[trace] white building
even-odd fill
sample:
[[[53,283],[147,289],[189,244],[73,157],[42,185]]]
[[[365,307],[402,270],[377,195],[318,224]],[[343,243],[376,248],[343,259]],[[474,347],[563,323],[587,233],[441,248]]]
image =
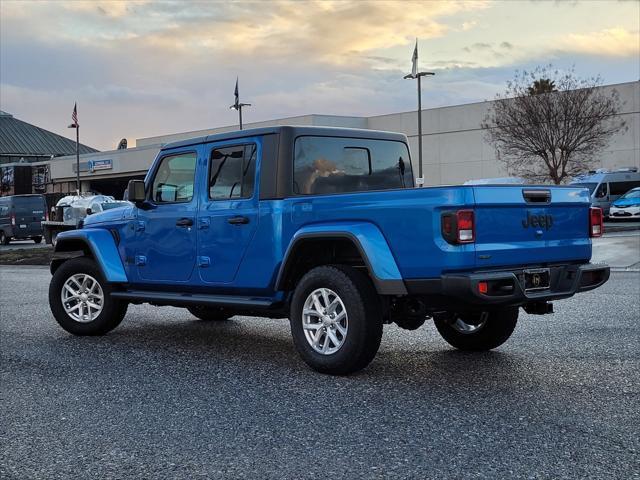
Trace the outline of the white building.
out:
[[[497,159],[493,147],[486,142],[480,125],[492,102],[480,102],[469,104],[424,110],[422,114],[423,136],[423,166],[426,185],[456,184],[472,179],[508,176],[502,165]],[[137,139],[135,148],[94,153],[81,156],[81,177],[84,191],[89,189],[120,196],[129,178],[142,178],[151,164],[162,145],[174,141],[235,130],[237,126],[230,126]],[[640,81],[604,86],[606,90],[617,89],[623,104],[620,115],[626,121],[628,129],[614,137],[603,152],[595,167],[602,168],[640,167]],[[351,117],[314,114],[246,124],[246,128],[280,125],[307,125],[348,127],[402,132],[408,136],[413,160],[414,174],[418,172],[417,111],[367,117]],[[75,189],[75,156],[69,156],[51,160],[51,179],[71,191]]]

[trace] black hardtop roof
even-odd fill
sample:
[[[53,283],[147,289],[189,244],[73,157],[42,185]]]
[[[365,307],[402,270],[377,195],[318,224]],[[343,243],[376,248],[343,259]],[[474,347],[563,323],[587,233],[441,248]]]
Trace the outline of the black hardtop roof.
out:
[[[398,141],[407,142],[405,134],[374,130],[337,127],[313,126],[276,126],[274,127],[268,127],[234,131],[197,137],[193,138],[169,143],[163,146],[162,150],[191,145],[221,141],[239,139],[247,137],[277,134],[285,131],[290,134],[292,138],[303,135],[347,137],[369,139]]]

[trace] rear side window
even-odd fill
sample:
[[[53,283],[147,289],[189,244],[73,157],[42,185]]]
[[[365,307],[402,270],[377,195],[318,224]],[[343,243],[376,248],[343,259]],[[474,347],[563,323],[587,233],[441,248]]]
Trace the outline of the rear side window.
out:
[[[152,188],[152,202],[161,203],[190,202],[193,197],[196,162],[196,152],[190,152],[175,155],[171,155],[163,158],[156,172]]]
[[[640,181],[625,181],[621,182],[610,182],[609,185],[611,195],[621,195],[638,186],[640,186]]]
[[[303,136],[296,139],[295,143],[293,192],[297,194],[306,195],[339,193],[406,188],[413,188],[413,177],[409,153],[406,144],[396,141],[325,137]]]
[[[211,153],[209,176],[209,198],[215,200],[249,198],[253,196],[254,187],[256,156],[256,144],[248,144],[215,149]]]

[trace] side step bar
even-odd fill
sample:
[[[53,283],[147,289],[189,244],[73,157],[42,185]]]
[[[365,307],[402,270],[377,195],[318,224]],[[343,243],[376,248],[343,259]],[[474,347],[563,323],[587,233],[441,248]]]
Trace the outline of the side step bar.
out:
[[[204,294],[174,293],[151,291],[144,291],[128,290],[130,291],[112,292],[111,297],[146,303],[150,303],[160,305],[173,305],[177,306],[195,304],[206,304],[214,306],[223,306],[238,307],[250,309],[268,309],[277,305],[271,298],[216,295]]]

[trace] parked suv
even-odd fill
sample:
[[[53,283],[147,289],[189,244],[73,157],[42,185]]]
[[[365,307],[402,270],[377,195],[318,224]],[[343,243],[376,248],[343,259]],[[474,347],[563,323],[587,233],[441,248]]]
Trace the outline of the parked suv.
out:
[[[407,138],[401,134],[363,130],[313,127],[276,127],[205,136],[163,146],[144,182],[132,179],[127,190],[134,205],[87,216],[81,229],[60,233],[51,265],[50,307],[61,327],[77,335],[101,335],[116,327],[124,317],[128,303],[183,306],[199,319],[222,322],[237,314],[289,319],[294,343],[303,360],[321,373],[346,374],[363,368],[376,356],[385,324],[393,323],[412,331],[431,318],[444,339],[459,350],[488,350],[505,343],[515,328],[520,307],[533,314],[552,313],[552,301],[598,287],[609,278],[608,266],[590,264],[592,237],[602,234],[602,211],[590,207],[589,192],[583,188],[517,185],[447,186],[415,189]]]
[[[0,244],[4,245],[8,245],[11,240],[20,240],[31,239],[38,243],[42,242],[43,230],[41,222],[47,219],[47,209],[45,199],[43,195],[14,195],[10,196],[0,197]]]

